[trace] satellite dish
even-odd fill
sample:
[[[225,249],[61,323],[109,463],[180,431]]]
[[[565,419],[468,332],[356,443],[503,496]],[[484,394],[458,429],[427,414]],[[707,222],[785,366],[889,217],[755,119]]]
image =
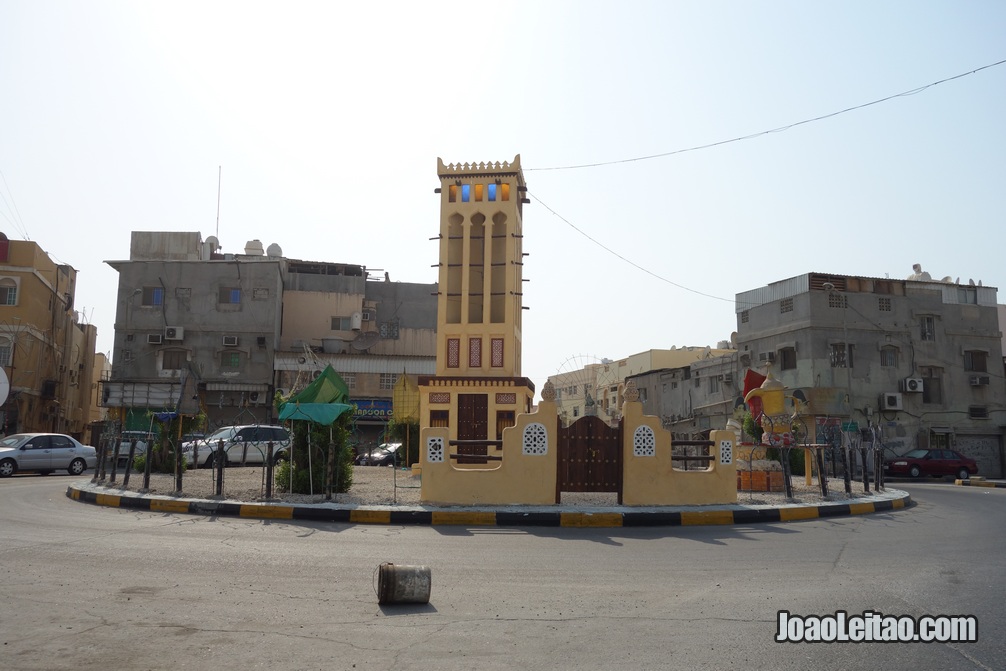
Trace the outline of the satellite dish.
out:
[[[10,391],[10,384],[6,372],[0,367],[0,405],[6,402]]]
[[[350,347],[355,350],[364,351],[376,344],[381,338],[380,333],[376,331],[369,332],[362,332],[350,343]]]

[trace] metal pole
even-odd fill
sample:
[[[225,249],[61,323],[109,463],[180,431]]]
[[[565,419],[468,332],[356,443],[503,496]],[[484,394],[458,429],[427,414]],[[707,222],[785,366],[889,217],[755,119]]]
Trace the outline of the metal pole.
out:
[[[130,442],[130,446],[123,481],[123,487],[128,488],[132,464],[135,457],[135,452],[137,440],[135,438]]]
[[[265,496],[267,500],[272,498],[272,488],[274,473],[274,443],[270,440],[267,444],[266,475],[265,492]]]
[[[224,439],[218,440],[218,449],[215,455],[211,452],[211,456],[214,460],[213,465],[216,469],[215,496],[222,496],[224,476],[224,463],[226,459],[224,455]]]

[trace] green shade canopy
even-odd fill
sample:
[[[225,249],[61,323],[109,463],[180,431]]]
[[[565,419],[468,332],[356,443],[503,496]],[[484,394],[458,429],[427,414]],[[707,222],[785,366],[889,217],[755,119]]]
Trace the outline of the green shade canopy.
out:
[[[348,386],[329,364],[311,384],[279,406],[279,417],[281,421],[289,420],[310,421],[324,425],[330,425],[344,413],[352,410],[353,406],[348,403],[349,399]]]

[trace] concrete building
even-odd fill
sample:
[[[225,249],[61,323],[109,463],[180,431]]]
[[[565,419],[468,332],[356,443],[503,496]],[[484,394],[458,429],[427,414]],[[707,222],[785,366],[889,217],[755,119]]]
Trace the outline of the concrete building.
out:
[[[12,240],[0,233],[0,363],[10,384],[10,392],[1,408],[3,433],[40,431],[66,433],[86,442],[90,440],[88,429],[91,412],[90,393],[94,367],[96,327],[80,322],[79,314],[74,311],[77,273],[72,266],[55,263],[36,242]]]
[[[837,431],[881,440],[888,455],[902,454],[915,447],[951,448],[977,460],[982,476],[1004,476],[1003,438],[1006,422],[1006,385],[1004,381],[1002,343],[995,288],[931,280],[916,267],[916,273],[905,280],[808,273],[736,295],[738,323],[738,375],[749,368],[763,370],[770,364],[774,375],[790,390],[802,389],[808,400],[818,442],[830,442]]]
[[[357,442],[378,442],[391,415],[392,392],[398,376],[428,374],[434,372],[436,285],[390,282],[388,275],[374,282],[364,266],[286,259],[278,245],[249,241],[241,253],[226,253],[213,236],[204,241],[198,232],[132,232],[130,260],[107,262],[119,272],[119,300],[116,321],[115,352],[110,377],[101,385],[104,405],[121,409],[125,429],[146,429],[150,422],[149,410],[181,409],[185,414],[205,413],[209,428],[233,424],[264,423],[275,421],[274,398],[277,391],[285,395],[303,388],[329,364],[346,380],[356,409]]]
[[[275,361],[276,383],[282,394],[304,387],[330,363],[346,383],[355,406],[353,442],[362,447],[384,442],[384,431],[392,417],[393,391],[400,375],[407,375],[415,384],[420,376],[434,374],[436,351],[436,284],[392,282],[388,272],[374,279],[363,265],[316,263],[290,260],[287,267],[282,333]]]
[[[646,350],[618,360],[606,360],[586,364],[580,369],[561,372],[548,378],[556,390],[556,401],[561,421],[567,425],[581,416],[595,415],[612,425],[619,420],[625,382],[631,377],[635,381],[645,413],[664,418],[664,427],[689,435],[690,428],[672,429],[669,417],[690,415],[693,407],[713,403],[727,406],[725,393],[733,384],[733,378],[726,379],[721,392],[718,378],[711,378],[708,385],[710,398],[700,389],[693,392],[689,387],[680,395],[653,393],[663,388],[651,380],[650,373],[680,370],[690,377],[692,365],[698,362],[716,361],[735,352],[727,342],[720,342],[717,348],[689,346]],[[720,424],[713,423],[705,428],[723,428]],[[706,364],[706,369],[711,365],[722,368],[725,364]]]

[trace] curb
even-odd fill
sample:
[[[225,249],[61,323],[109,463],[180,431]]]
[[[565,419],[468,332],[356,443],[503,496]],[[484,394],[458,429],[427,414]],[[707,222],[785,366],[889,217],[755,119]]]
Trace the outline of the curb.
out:
[[[261,503],[223,502],[106,494],[81,489],[69,485],[65,495],[72,500],[108,507],[210,516],[230,516],[257,519],[314,521],[359,524],[429,525],[438,526],[564,527],[581,528],[644,527],[714,525],[745,525],[763,523],[773,523],[870,514],[910,508],[913,504],[909,494],[886,500],[813,506],[792,506],[753,508],[727,508],[700,510],[676,510],[669,507],[658,511],[595,512],[545,511],[442,510],[426,509],[397,510],[377,508],[337,508],[326,505],[296,505]]]
[[[970,480],[962,480],[958,479],[953,483],[958,486],[964,486],[988,488],[1006,488],[1006,483],[1002,482],[977,481],[969,479]]]

